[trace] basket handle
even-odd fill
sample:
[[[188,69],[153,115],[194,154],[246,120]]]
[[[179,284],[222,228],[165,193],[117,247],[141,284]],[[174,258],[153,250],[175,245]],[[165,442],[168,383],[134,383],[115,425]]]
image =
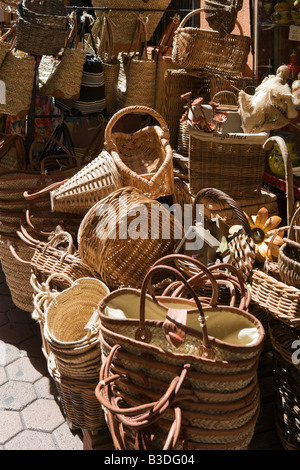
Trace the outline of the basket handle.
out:
[[[37,162],[34,162],[33,157],[33,153],[34,147],[38,139],[37,137],[32,143],[29,152],[29,169],[35,170],[38,165]],[[64,144],[53,137],[51,136],[47,136],[44,140],[48,139],[48,143],[50,139],[51,140],[64,150],[66,153],[66,155],[62,155],[62,156],[66,157],[64,156],[75,157],[73,156],[72,156],[69,150]],[[59,157],[60,157],[60,155],[56,156]]]
[[[10,251],[14,258],[22,264],[30,266],[32,262],[24,260],[17,254],[17,251],[13,242],[9,241],[8,240],[7,244],[10,250]],[[31,248],[33,247],[28,247]],[[34,252],[34,249],[33,250]]]
[[[238,102],[238,98],[236,94],[236,93],[233,92],[228,90],[222,90],[224,91],[220,91],[216,93],[213,97],[211,101],[215,101],[215,98],[219,95],[225,94],[223,93],[229,94],[235,97],[237,104]],[[225,106],[227,105],[222,105]]]
[[[300,211],[300,206],[299,206],[294,213],[287,233],[287,238],[284,239],[285,242],[297,248],[300,248],[300,244],[298,243],[294,240],[292,232],[294,228],[294,223]]]
[[[95,390],[95,395],[102,406],[110,413],[117,418],[118,421],[124,425],[137,430],[146,428],[157,421],[166,410],[170,409],[173,404],[176,400],[190,367],[189,364],[184,366],[179,376],[175,377],[170,384],[167,390],[159,400],[150,403],[144,404],[129,408],[122,408],[118,406],[118,399],[114,395],[112,386],[118,379],[126,379],[126,375],[115,374],[111,375],[111,366],[116,353],[121,346],[115,345],[111,350],[109,354],[101,366],[100,373],[100,380]],[[178,422],[172,425],[166,442],[168,443],[176,441],[179,436],[181,420],[179,418]],[[164,446],[168,448],[169,444]]]
[[[153,59],[157,59],[161,56],[171,47],[174,35],[174,34],[180,23],[180,20],[179,15],[175,14],[175,16],[174,16],[166,27],[159,40],[157,44],[156,48],[153,49],[152,57]]]
[[[54,273],[48,277],[45,283],[45,290],[49,296],[49,297],[54,298],[54,297],[51,291],[50,286],[51,281],[56,278],[59,279],[63,279],[67,281],[70,285],[71,288],[73,284],[73,283],[72,279],[70,277],[63,273]]]
[[[195,265],[199,270],[199,274],[205,275],[211,282],[213,290],[213,294],[210,303],[211,306],[217,306],[217,302],[219,294],[219,288],[211,271],[211,270],[198,260],[191,257],[187,255],[181,254],[171,254],[161,258],[151,266],[154,267],[158,265],[163,265],[174,262],[176,265],[176,269],[180,269],[176,263],[176,262],[181,261],[187,261],[190,263]]]
[[[122,109],[115,113],[108,123],[105,130],[105,146],[108,150],[115,147],[112,141],[112,130],[116,123],[124,116],[128,114],[148,114],[157,120],[163,130],[164,136],[169,141],[169,130],[167,125],[163,117],[159,113],[152,109],[148,107],[142,106],[130,106]]]
[[[192,17],[197,14],[205,11],[205,9],[203,8],[199,8],[189,13],[181,22],[178,28],[179,29],[184,27],[188,20]],[[243,36],[243,30],[239,22],[236,19],[236,22],[235,22],[238,27],[240,31],[241,36]],[[226,36],[226,34],[223,35]]]
[[[39,198],[39,197],[50,193],[51,191],[56,189],[68,181],[69,181],[69,179],[65,179],[65,180],[54,183],[48,186],[37,192],[33,193],[30,194],[29,191],[25,191],[23,194],[24,198],[27,200],[33,200]]]
[[[47,243],[45,243],[45,245],[43,249],[43,253],[44,255],[48,247],[52,247],[55,241],[59,240],[61,238],[66,237],[68,240],[68,246],[65,252],[63,250],[62,255],[62,259],[66,257],[65,256],[72,253],[74,246],[72,235],[68,232],[64,231],[62,231],[58,233]]]
[[[151,279],[154,274],[166,271],[175,275],[186,287],[195,302],[195,303],[200,315],[199,320],[202,328],[203,344],[199,349],[199,355],[211,359],[213,358],[213,351],[210,347],[206,324],[206,320],[201,303],[193,289],[182,274],[179,271],[172,267],[164,265],[156,265],[149,270],[142,283],[140,299],[140,305],[139,326],[135,334],[135,339],[150,344],[152,336],[150,330],[146,326],[145,314],[146,308],[146,292],[150,283]],[[177,347],[183,343],[185,334],[184,328],[186,311],[180,310],[176,310],[171,308],[168,312],[166,321],[164,325],[167,340],[172,343],[173,346]],[[168,321],[168,318],[174,319],[177,324],[174,329],[174,322]],[[151,293],[153,299],[157,302],[153,291]],[[184,327],[183,328],[179,327],[179,324]]]
[[[222,191],[214,188],[205,188],[200,190],[195,197],[193,205],[193,217],[194,223],[196,220],[196,210],[197,206],[204,197],[209,197],[226,202],[234,211],[238,217],[247,235],[252,236],[251,228],[248,220],[244,212],[241,207],[237,204],[235,200],[228,195]]]

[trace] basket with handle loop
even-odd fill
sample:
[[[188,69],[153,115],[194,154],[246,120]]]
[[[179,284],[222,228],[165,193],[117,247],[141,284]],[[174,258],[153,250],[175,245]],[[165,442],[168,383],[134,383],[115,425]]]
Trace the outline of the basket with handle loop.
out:
[[[203,70],[207,72],[223,74],[221,73],[240,74],[245,68],[250,50],[251,38],[243,35],[242,29],[238,21],[236,23],[240,30],[241,35],[230,34],[226,34],[211,30],[204,30],[200,28],[190,27],[184,27],[190,18],[204,11],[201,7],[189,13],[181,22],[175,33],[173,46],[172,57],[173,62],[181,68]]]
[[[298,290],[300,287],[300,257],[300,245],[294,238],[294,233],[295,229],[294,225],[297,218],[300,212],[300,207],[295,212],[293,216],[288,230],[287,237],[282,240],[286,243],[279,248],[278,264],[279,274],[282,281],[283,282],[290,286],[295,286]]]
[[[244,416],[239,425],[232,425],[236,418],[227,414],[227,436],[222,425],[220,416],[228,399],[235,401],[237,391],[249,393],[249,385],[255,383],[257,364],[264,338],[264,331],[259,321],[247,312],[234,307],[217,306],[218,285],[212,273],[200,262],[192,260],[207,276],[213,287],[212,306],[202,306],[198,296],[182,274],[175,268],[165,265],[163,257],[147,272],[140,290],[124,288],[111,293],[100,302],[99,307],[101,345],[103,357],[99,384],[96,390],[97,397],[109,413],[109,427],[116,432],[116,422],[120,422],[132,432],[140,431],[148,435],[148,426],[152,423],[151,431],[154,435],[153,445],[159,435],[170,437],[169,430],[173,428],[173,415],[178,405],[181,409],[181,431],[177,430],[178,436],[187,435],[187,443],[195,447],[234,448],[240,440],[247,448],[249,436],[253,433],[253,426],[257,418],[258,406],[257,397],[247,411],[242,406],[239,417]],[[155,297],[150,279],[158,272],[171,273],[186,287],[191,299],[166,296]],[[205,424],[197,414],[197,406],[203,395],[214,411]],[[244,328],[252,332],[243,345],[235,343],[233,331],[241,338]],[[174,389],[178,391],[178,396],[174,403],[164,401]],[[163,398],[150,402],[142,400],[152,392]],[[139,400],[139,406],[130,410],[126,404],[132,405]],[[176,386],[182,382],[180,392]],[[125,438],[125,443],[130,449],[130,444]],[[125,445],[117,438],[118,445]],[[124,401],[120,406],[118,397]],[[134,444],[138,439],[135,434]]]
[[[117,111],[108,123],[105,132],[105,148],[111,155],[116,165],[123,186],[132,186],[143,191],[144,195],[155,199],[164,196],[173,194],[174,190],[173,161],[173,153],[169,141],[169,132],[166,124],[161,115],[152,109],[141,106],[131,106]],[[158,121],[159,126],[148,126],[130,135],[119,132],[112,133],[114,126],[122,117],[131,114],[142,114],[149,115]]]

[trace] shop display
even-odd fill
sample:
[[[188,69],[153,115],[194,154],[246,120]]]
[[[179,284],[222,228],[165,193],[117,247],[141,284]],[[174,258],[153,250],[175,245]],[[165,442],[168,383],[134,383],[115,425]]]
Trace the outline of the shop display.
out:
[[[0,3],[15,12],[0,36],[0,78],[5,84],[5,100],[0,99],[6,133],[0,135],[0,262],[14,305],[38,323],[41,347],[51,381],[55,384],[69,429],[97,436],[110,435],[114,451],[248,450],[255,435],[263,401],[259,367],[266,351],[275,359],[273,369],[276,431],[284,449],[299,449],[297,390],[298,365],[292,360],[294,342],[299,340],[300,299],[297,182],[295,169],[299,161],[297,132],[299,127],[297,47],[289,47],[286,60],[273,69],[270,55],[268,74],[256,81],[249,73],[249,52],[257,46],[252,37],[245,36],[238,15],[244,6],[241,0],[205,0],[203,8],[187,10],[180,16],[176,6],[165,16],[170,0],[158,3],[152,0],[92,1],[92,6],[68,6],[64,0],[23,0]],[[298,6],[277,2],[274,13],[270,5],[263,7],[276,27],[288,19],[290,25]],[[283,179],[285,201],[270,187],[263,187],[266,172]],[[202,17],[212,30],[202,28]]]

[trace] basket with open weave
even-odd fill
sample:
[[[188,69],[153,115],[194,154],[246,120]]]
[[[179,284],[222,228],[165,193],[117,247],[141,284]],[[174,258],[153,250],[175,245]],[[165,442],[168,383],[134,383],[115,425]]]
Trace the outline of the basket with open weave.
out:
[[[287,237],[282,240],[286,243],[279,248],[278,264],[278,268],[280,277],[282,281],[288,285],[300,288],[300,245],[294,238],[294,223],[296,219],[300,212],[300,207],[295,212],[292,218],[290,226],[288,230]]]
[[[138,188],[147,196],[154,199],[173,194],[174,190],[173,163],[173,153],[169,141],[169,134],[167,126],[162,116],[152,109],[141,106],[130,106],[119,111],[114,115],[108,123],[105,132],[105,148],[112,157],[116,165],[123,186],[132,186]],[[120,132],[112,132],[114,126],[122,117],[131,114],[142,114],[149,115],[155,119],[159,124],[159,126],[155,125],[148,126],[130,135]]]

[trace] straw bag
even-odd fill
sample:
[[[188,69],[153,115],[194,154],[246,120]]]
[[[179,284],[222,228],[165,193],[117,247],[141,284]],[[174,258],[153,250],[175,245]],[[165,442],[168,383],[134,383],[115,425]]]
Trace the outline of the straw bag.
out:
[[[300,212],[300,207],[295,212],[292,218],[290,226],[288,230],[287,237],[282,240],[286,243],[279,248],[278,264],[279,274],[282,281],[283,282],[290,286],[293,286],[299,289],[300,287],[300,266],[299,262],[300,260],[299,256],[300,252],[300,244],[294,240],[294,226],[296,219]]]
[[[134,30],[136,25],[136,21],[140,18],[147,23],[147,41],[150,40],[166,9],[170,3],[170,0],[161,0],[158,5],[157,0],[110,0],[109,4],[109,8],[112,8],[109,14],[111,20],[115,26],[115,43],[130,44]],[[92,5],[95,7],[108,7],[106,0],[92,0]],[[94,11],[98,16],[102,14],[101,10],[99,11]]]
[[[162,116],[150,108],[139,106],[133,106],[122,109],[115,114],[108,123],[105,130],[105,148],[111,155],[116,165],[123,186],[133,186],[143,191],[145,195],[151,198],[156,199],[160,197],[173,194],[174,190],[173,163],[173,156],[172,149],[169,143],[169,134],[167,126]],[[149,126],[138,131],[130,135],[119,132],[112,133],[115,124],[124,116],[130,114],[147,114],[156,119],[160,126]]]
[[[72,18],[74,22],[73,27],[62,54],[55,57],[51,56],[43,56],[40,62],[38,72],[38,92],[42,97],[43,95],[68,99],[77,99],[80,95],[80,91],[82,80],[83,70],[85,59],[85,53],[79,44],[78,46],[76,14],[74,14]],[[75,44],[74,48],[71,47],[73,39],[75,39]]]
[[[99,305],[101,345],[103,358],[100,375],[100,380],[95,393],[107,413],[109,426],[117,450],[192,449],[222,449],[247,448],[252,436],[259,409],[259,395],[257,387],[250,389],[254,393],[249,397],[249,385],[256,383],[257,362],[262,348],[264,332],[260,322],[250,314],[241,309],[213,304],[203,308],[197,295],[181,273],[172,267],[164,265],[164,259],[160,259],[148,272],[144,279],[141,290],[129,289],[120,289],[106,296]],[[172,274],[185,285],[193,300],[167,297],[154,297],[151,280],[154,275],[163,272]],[[247,398],[243,405],[236,403],[236,392],[241,393],[241,388]],[[214,292],[218,292],[218,286],[206,268],[199,263],[203,270],[211,280]],[[237,405],[239,411],[231,413]],[[148,289],[152,295],[147,294]]]
[[[212,105],[193,106],[189,111],[188,129],[190,134],[189,151],[189,179],[191,192],[195,194],[204,187],[215,187],[235,198],[251,197],[258,197],[261,193],[265,163],[265,151],[263,147],[270,133],[264,132],[253,134],[243,133],[237,106],[227,105],[221,105],[220,108],[228,113],[226,122],[224,122],[220,131],[206,132],[195,125],[191,121],[197,120],[204,113],[207,121],[212,123],[213,115]],[[213,97],[213,101],[218,101],[217,95],[230,92],[222,91]]]
[[[218,31],[204,30],[200,28],[188,27],[184,27],[188,20],[198,13],[200,14],[205,9],[201,8],[191,12],[183,19],[175,33],[172,54],[172,60],[178,67],[188,69],[200,69],[207,72],[216,73],[220,74],[225,73],[238,74],[242,72],[245,68],[250,50],[251,38],[244,36],[241,28],[238,22],[235,23],[239,26],[241,35],[237,35],[220,33]]]
[[[45,0],[42,2],[31,2],[28,0],[22,0],[18,6],[17,11],[16,48],[29,54],[36,55],[51,55],[56,56],[65,45],[70,32],[69,16],[62,0]]]
[[[147,197],[138,189],[131,187],[125,187],[114,192],[101,201],[94,205],[84,217],[78,231],[78,247],[81,258],[100,274],[101,278],[108,286],[116,288],[123,285],[137,287],[141,286],[142,278],[152,264],[163,255],[171,253],[182,235],[182,226],[173,215],[157,201],[152,200]]]
[[[118,86],[118,79],[120,67],[120,62],[114,54],[114,32],[113,25],[110,19],[110,16],[105,13],[103,13],[102,17],[97,19],[92,29],[92,33],[96,42],[97,54],[101,59],[103,63],[103,69],[105,86],[106,108],[108,114],[114,114],[118,108],[117,92]]]
[[[88,164],[67,181],[57,188],[50,192],[52,211],[75,213],[85,215],[92,206],[113,192],[121,187],[120,177],[115,164],[110,154],[103,150],[98,157]]]
[[[4,102],[0,103],[0,113],[16,116],[22,118],[26,116],[31,105],[32,91],[34,83],[35,59],[34,57],[13,49],[14,47],[14,37],[11,42],[10,50],[6,53],[5,57],[0,67],[0,82],[5,83],[5,98]],[[18,79],[22,76],[22,80]]]
[[[120,107],[126,107],[134,105],[146,106],[154,109],[155,103],[156,79],[156,60],[148,59],[147,54],[146,25],[140,20],[138,20],[136,27],[130,46],[127,52],[123,52],[118,55],[120,62],[120,69],[118,85],[118,98]],[[142,45],[143,37],[145,42],[143,49]]]
[[[15,26],[14,26],[8,30],[4,35],[0,37],[0,66],[1,66],[4,60],[6,55],[9,51],[11,46],[9,41],[5,40],[13,33],[15,33]]]
[[[99,303],[110,291],[105,284],[98,279],[90,278],[81,278],[72,283],[70,287],[59,293],[52,294],[50,289],[51,275],[45,283],[46,292],[52,297],[52,301],[47,308],[45,314],[44,335],[49,347],[50,352],[54,355],[57,367],[60,373],[66,377],[89,382],[93,382],[98,381],[101,362],[101,356],[99,340],[99,328],[97,316],[95,312]]]

